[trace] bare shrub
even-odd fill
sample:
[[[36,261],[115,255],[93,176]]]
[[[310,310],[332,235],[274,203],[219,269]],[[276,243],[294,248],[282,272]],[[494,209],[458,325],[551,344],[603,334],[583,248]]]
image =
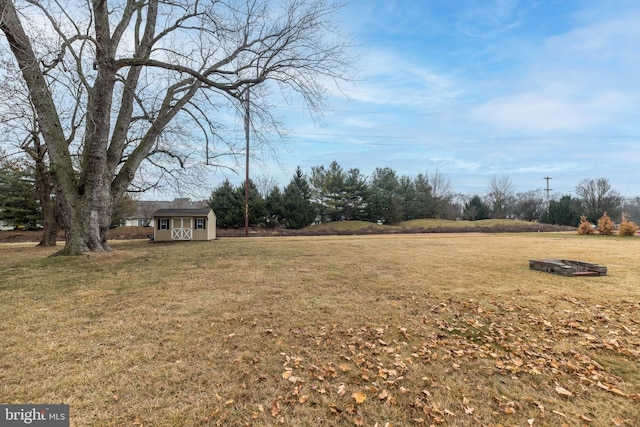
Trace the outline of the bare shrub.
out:
[[[618,234],[622,236],[633,236],[637,233],[640,228],[637,224],[629,220],[626,214],[623,214],[623,218],[621,223],[618,228]]]
[[[606,212],[602,216],[597,222],[597,227],[599,234],[604,235],[613,235],[615,230],[615,225],[611,219]]]
[[[591,223],[588,221],[584,215],[583,214],[580,218],[580,223],[578,227],[578,234],[585,235],[589,235],[594,234],[594,230]]]

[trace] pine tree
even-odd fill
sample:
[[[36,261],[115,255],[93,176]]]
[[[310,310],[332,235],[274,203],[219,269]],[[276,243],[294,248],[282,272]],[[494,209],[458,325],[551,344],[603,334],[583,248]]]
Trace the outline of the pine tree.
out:
[[[9,225],[15,227],[34,229],[42,220],[42,214],[37,197],[35,186],[27,171],[14,167],[8,167],[5,165],[0,172],[0,220]]]
[[[315,212],[310,200],[311,194],[310,187],[300,168],[298,167],[294,176],[285,189],[283,195],[283,222],[286,227],[293,229],[300,229],[312,224],[315,218]]]
[[[221,228],[241,228],[244,223],[244,207],[243,196],[240,198],[238,192],[234,189],[229,180],[226,180],[213,191],[208,203],[215,213],[217,221],[217,226]]]
[[[490,208],[478,195],[474,195],[469,202],[466,203],[464,208],[463,217],[464,219],[473,221],[478,220],[488,219],[490,216]]]

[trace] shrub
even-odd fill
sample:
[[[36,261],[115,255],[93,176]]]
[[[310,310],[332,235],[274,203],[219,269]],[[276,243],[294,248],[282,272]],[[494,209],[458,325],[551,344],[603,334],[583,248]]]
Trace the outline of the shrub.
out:
[[[592,224],[588,221],[584,215],[583,214],[580,218],[580,223],[578,227],[578,234],[585,235],[589,235],[594,234],[594,230]]]
[[[613,235],[615,230],[615,225],[611,219],[606,212],[602,216],[597,222],[597,227],[599,234],[604,235]]]
[[[636,223],[629,221],[627,215],[623,213],[623,218],[621,223],[618,229],[618,234],[622,236],[633,236],[637,233],[640,228]]]

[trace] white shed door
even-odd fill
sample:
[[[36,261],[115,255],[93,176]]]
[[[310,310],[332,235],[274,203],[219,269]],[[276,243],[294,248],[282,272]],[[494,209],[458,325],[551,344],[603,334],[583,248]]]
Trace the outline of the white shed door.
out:
[[[193,231],[192,222],[192,218],[173,218],[171,228],[171,240],[192,240],[192,229]]]

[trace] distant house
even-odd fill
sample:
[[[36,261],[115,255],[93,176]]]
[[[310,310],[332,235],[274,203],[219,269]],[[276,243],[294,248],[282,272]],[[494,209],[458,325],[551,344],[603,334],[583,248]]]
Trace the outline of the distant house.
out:
[[[184,208],[182,209],[159,209],[153,213],[154,232],[153,239],[155,242],[166,241],[186,241],[193,240],[206,241],[216,239],[216,216],[211,208],[204,208],[194,209]]]
[[[154,225],[153,213],[160,209],[203,209],[208,208],[207,201],[192,201],[187,198],[176,198],[171,201],[135,201],[135,208],[133,212],[125,217],[120,224],[122,226],[145,226],[153,227]]]

